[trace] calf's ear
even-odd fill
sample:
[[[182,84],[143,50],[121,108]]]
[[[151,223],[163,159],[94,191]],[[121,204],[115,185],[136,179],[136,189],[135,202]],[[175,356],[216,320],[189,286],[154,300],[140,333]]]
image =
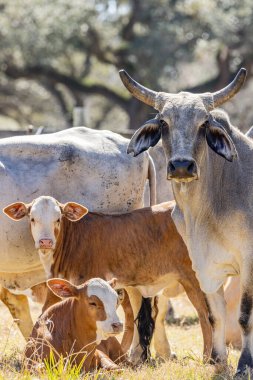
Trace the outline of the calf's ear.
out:
[[[108,281],[108,284],[114,289],[116,287],[118,279],[117,281],[117,278],[112,278],[112,279]]]
[[[57,296],[62,298],[77,297],[78,295],[78,290],[76,286],[72,284],[68,281],[63,279],[53,278],[55,279],[51,279],[47,280],[47,285],[50,290]]]
[[[4,208],[3,211],[7,216],[13,220],[18,221],[27,215],[28,215],[30,207],[31,206],[22,202],[17,202],[12,204],[11,204]]]
[[[69,220],[74,222],[79,220],[88,213],[88,209],[80,204],[73,202],[69,202],[61,206],[63,215]]]
[[[160,122],[158,118],[156,118],[146,122],[146,123],[135,132],[130,141],[127,149],[127,153],[133,153],[134,157],[139,155],[141,153],[149,148],[154,146],[157,144],[161,137],[161,129]]]
[[[206,139],[209,146],[213,151],[229,161],[232,162],[234,158],[237,158],[237,151],[235,146],[231,138],[226,131],[222,125],[212,118],[210,118],[208,125],[206,129]]]

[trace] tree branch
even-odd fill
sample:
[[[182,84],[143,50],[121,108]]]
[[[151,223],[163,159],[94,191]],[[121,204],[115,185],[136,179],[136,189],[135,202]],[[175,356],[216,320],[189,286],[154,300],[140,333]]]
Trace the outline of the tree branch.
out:
[[[21,78],[36,79],[34,80],[43,79],[50,79],[56,83],[60,83],[64,85],[72,91],[79,92],[87,94],[91,94],[100,95],[105,97],[116,103],[127,112],[129,100],[118,94],[104,85],[94,84],[89,85],[78,82],[77,80],[73,78],[61,73],[50,67],[38,66],[28,67],[23,69],[8,65],[5,70],[5,74],[11,78],[16,79]]]
[[[56,85],[52,82],[48,80],[45,80],[40,83],[45,87],[45,89],[48,91],[54,96],[57,102],[66,121],[68,126],[71,126],[72,124],[72,116],[69,109],[67,104],[62,93],[59,89],[57,89]]]
[[[128,23],[122,28],[121,33],[122,38],[126,41],[132,41],[134,38],[135,37],[133,28],[134,28],[135,23],[138,21],[140,12],[141,10],[141,6],[140,0],[133,0],[131,1],[132,5],[131,14],[130,12]]]

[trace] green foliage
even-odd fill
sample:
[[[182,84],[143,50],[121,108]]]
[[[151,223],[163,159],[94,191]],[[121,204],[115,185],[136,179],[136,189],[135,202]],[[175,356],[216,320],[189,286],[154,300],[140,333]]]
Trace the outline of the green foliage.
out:
[[[101,96],[98,106],[102,111],[94,119],[94,126],[119,106],[129,117],[131,127],[136,127],[140,121],[145,119],[149,110],[124,92],[117,75],[118,68],[125,68],[138,80],[148,86],[157,90],[193,88],[198,91],[212,90],[224,86],[241,64],[250,67],[252,63],[253,9],[251,0],[157,0],[72,0],[57,0],[50,2],[43,0],[1,0],[0,7],[0,51],[0,88],[2,83],[4,93],[10,87],[8,99],[13,99],[14,94],[20,100],[22,92],[16,84],[22,78],[30,84],[25,101],[27,106],[35,93],[39,103],[40,95],[34,85],[34,81],[45,88],[49,96],[54,99],[67,123],[71,122],[70,114],[74,105],[82,105],[84,100],[93,96]],[[0,112],[7,114],[5,104],[0,97]],[[48,111],[44,105],[38,112]],[[34,113],[36,108],[36,103],[33,108],[28,115]],[[194,65],[200,69],[190,72]],[[19,107],[23,116],[22,100]],[[13,112],[14,105],[10,103],[9,107]],[[17,112],[13,117],[20,118]],[[119,123],[126,119],[120,118]],[[48,109],[50,113],[55,111]]]
[[[82,361],[81,361],[79,365],[74,364],[73,362],[73,358],[70,357],[64,358],[61,356],[57,361],[52,351],[50,351],[50,356],[48,360],[45,360],[45,374],[47,379],[50,380],[57,380],[55,379],[64,380],[77,380],[80,378],[82,371],[83,364],[85,360],[85,355]]]

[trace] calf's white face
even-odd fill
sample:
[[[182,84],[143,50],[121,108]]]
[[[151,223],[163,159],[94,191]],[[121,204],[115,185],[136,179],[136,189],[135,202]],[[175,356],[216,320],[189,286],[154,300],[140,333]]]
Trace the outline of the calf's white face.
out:
[[[93,321],[96,332],[96,340],[97,344],[111,336],[118,334],[123,331],[123,324],[120,320],[116,312],[119,300],[118,296],[114,288],[116,284],[116,279],[112,279],[111,281],[107,282],[99,278],[94,278],[79,286],[72,285],[69,281],[62,279],[51,279],[47,281],[47,284],[53,293],[54,293],[59,297],[64,298],[75,297],[78,301],[78,309],[75,310],[76,316],[75,320],[80,326],[82,332],[87,326],[88,320]],[[86,324],[83,319],[86,318]]]
[[[31,207],[29,216],[32,235],[35,243],[35,248],[44,251],[50,250],[54,250],[56,245],[57,238],[60,230],[60,225],[62,216],[62,212],[59,203],[55,199],[47,197],[40,197],[34,201]]]
[[[99,278],[95,278],[87,281],[87,293],[88,297],[94,296],[100,299],[103,304],[105,310],[106,316],[105,320],[96,322],[97,328],[97,341],[106,339],[110,336],[115,335],[123,331],[123,325],[118,316],[116,312],[118,305],[118,295],[113,288],[116,284],[116,280],[114,279],[109,282],[109,283]]]
[[[16,221],[21,220],[24,216],[29,216],[31,232],[35,243],[35,248],[39,250],[41,260],[43,256],[51,260],[52,260],[52,255],[54,251],[59,233],[60,232],[61,220],[63,216],[72,221],[77,221],[83,217],[89,211],[85,207],[74,202],[69,202],[65,204],[62,204],[52,197],[48,196],[42,196],[37,198],[29,204],[21,202],[14,203],[4,208],[3,212],[12,219]],[[45,266],[45,262],[43,262],[44,268]]]

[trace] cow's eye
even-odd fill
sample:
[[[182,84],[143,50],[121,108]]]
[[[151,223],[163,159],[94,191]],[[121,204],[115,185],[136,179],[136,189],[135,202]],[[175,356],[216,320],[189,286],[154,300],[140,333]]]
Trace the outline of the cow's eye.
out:
[[[57,219],[57,223],[60,223],[60,219],[61,218]]]
[[[94,302],[90,302],[89,305],[95,307],[98,305]]]
[[[160,123],[161,127],[165,127],[169,125],[165,122],[167,121],[161,120],[160,119]]]
[[[201,126],[201,128],[206,128],[208,125],[208,120],[206,120]]]
[[[31,218],[31,222],[35,222],[35,219],[33,218]]]

